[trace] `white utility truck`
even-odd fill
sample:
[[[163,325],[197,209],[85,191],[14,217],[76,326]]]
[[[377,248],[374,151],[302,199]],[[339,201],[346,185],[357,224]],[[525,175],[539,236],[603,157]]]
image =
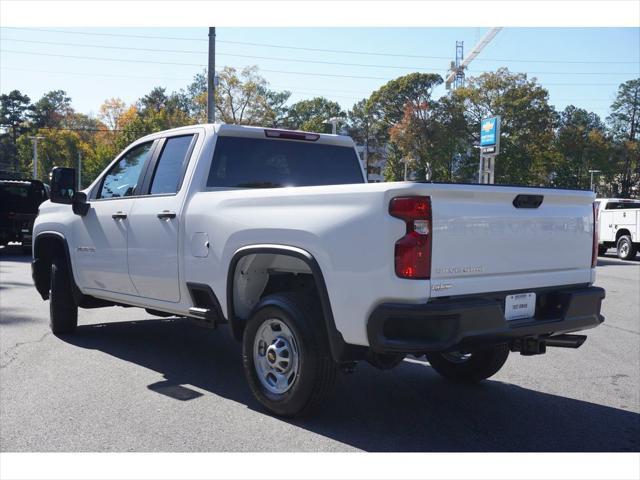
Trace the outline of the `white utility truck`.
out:
[[[627,260],[633,259],[640,248],[640,200],[609,198],[598,198],[595,203],[597,210],[599,229],[599,239],[598,254],[603,256],[609,248],[616,248],[617,255],[620,259]]]
[[[244,371],[253,394],[270,412],[285,416],[307,414],[324,402],[339,372],[350,372],[362,359],[381,369],[396,366],[406,355],[425,356],[435,371],[455,381],[478,381],[494,375],[504,364],[510,351],[528,355],[544,353],[547,347],[579,347],[587,337],[570,333],[598,326],[604,290],[594,286],[597,243],[593,192],[507,186],[399,182],[368,184],[350,137],[261,128],[207,124],[165,131],[141,138],[126,148],[86,190],[75,191],[75,170],[59,167],[52,171],[51,200],[42,205],[34,227],[33,278],[39,294],[50,301],[51,327],[55,335],[70,334],[76,329],[78,307],[133,306],[145,308],[151,315],[189,317],[210,328],[227,323],[234,338],[242,342]]]

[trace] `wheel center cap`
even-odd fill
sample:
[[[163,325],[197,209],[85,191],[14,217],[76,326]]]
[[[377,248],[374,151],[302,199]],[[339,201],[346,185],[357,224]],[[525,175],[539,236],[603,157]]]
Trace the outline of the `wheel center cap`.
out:
[[[270,364],[274,364],[276,362],[277,356],[276,351],[275,353],[275,348],[272,344],[269,348],[266,355],[267,360]]]

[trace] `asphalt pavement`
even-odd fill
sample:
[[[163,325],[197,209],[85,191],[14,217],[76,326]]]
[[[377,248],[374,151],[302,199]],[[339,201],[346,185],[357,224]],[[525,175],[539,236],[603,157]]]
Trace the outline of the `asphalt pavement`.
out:
[[[80,311],[78,333],[58,339],[49,332],[48,302],[42,301],[31,283],[29,258],[20,254],[19,245],[0,249],[0,451],[11,451],[353,451],[640,451],[640,258],[625,263],[610,255],[599,260],[596,283],[608,291],[603,306],[606,323],[588,333],[588,341],[579,349],[548,348],[548,354],[526,358],[512,353],[504,368],[490,380],[473,386],[451,384],[440,378],[423,359],[409,358],[392,371],[380,371],[362,363],[353,374],[340,376],[334,395],[319,415],[311,419],[288,421],[268,415],[252,397],[243,375],[239,347],[224,326],[217,331],[205,330],[182,319],[158,319],[141,309],[116,307]]]

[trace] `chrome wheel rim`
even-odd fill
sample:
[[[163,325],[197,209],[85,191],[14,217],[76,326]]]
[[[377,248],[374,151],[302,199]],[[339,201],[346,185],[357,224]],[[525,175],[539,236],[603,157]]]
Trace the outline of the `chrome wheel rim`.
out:
[[[253,357],[255,371],[262,385],[270,392],[276,394],[282,394],[288,391],[297,380],[299,367],[299,352],[296,339],[290,328],[280,320],[273,317],[264,321],[257,330],[254,342]]]
[[[459,364],[467,361],[471,358],[472,354],[458,351],[454,351],[450,352],[444,353],[441,354],[443,358],[453,363]]]
[[[626,242],[622,242],[622,243],[620,247],[620,252],[621,256],[627,256],[629,252],[629,246]]]

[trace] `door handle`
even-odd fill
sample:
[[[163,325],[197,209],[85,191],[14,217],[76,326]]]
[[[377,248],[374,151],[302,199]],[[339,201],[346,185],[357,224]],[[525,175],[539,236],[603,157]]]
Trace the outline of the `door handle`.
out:
[[[157,213],[157,217],[160,219],[164,220],[168,219],[172,219],[176,217],[176,213],[168,210],[164,210],[161,212]]]
[[[122,220],[127,218],[127,214],[121,211],[115,212],[117,213],[112,214],[112,218],[116,220]]]

